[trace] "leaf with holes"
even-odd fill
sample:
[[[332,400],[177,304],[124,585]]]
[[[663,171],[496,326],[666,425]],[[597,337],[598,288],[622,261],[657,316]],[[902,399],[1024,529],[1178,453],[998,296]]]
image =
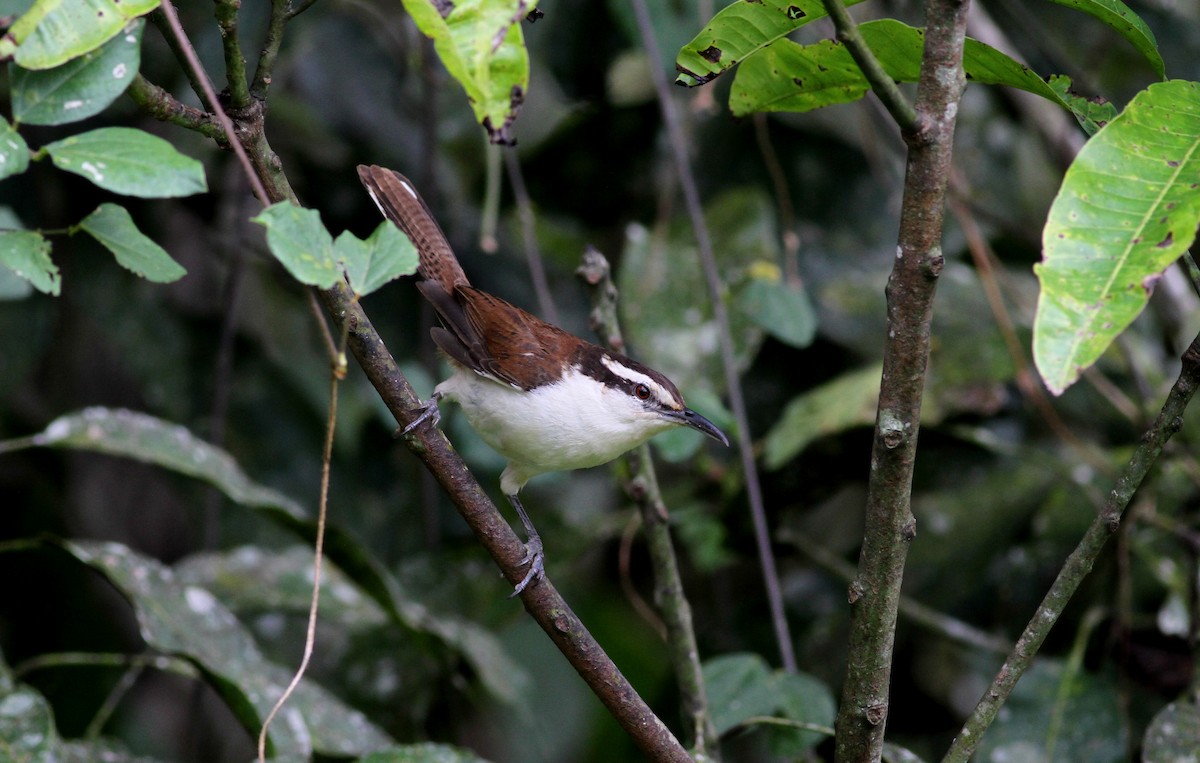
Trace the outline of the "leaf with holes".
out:
[[[1193,242],[1200,214],[1200,87],[1196,82],[1172,81],[1153,85],[1137,95],[1124,111],[1086,144],[1067,171],[1043,233],[1043,261],[1034,268],[1041,285],[1033,336],[1034,358],[1042,378],[1053,393],[1060,394],[1094,363],[1112,342],[1142,311],[1158,278]]]
[[[869,89],[868,82],[844,45],[830,39],[806,46],[782,38],[761,50],[740,67],[729,95],[730,109],[737,117],[760,111],[806,111],[860,99]],[[1072,112],[1087,132],[1093,133],[1115,113],[1111,105],[1092,102],[1068,92],[1070,79],[1058,78],[1053,87],[1031,70],[1000,51],[976,40],[967,39],[964,46],[963,63],[967,82],[1014,87],[1040,96]],[[889,76],[899,82],[916,82],[919,76],[924,44],[924,31],[890,19],[862,23],[860,32]]]
[[[11,230],[0,232],[0,264],[7,268],[30,283],[41,292],[55,296],[60,293],[61,279],[59,271],[50,258],[50,243],[40,234],[34,231]]]
[[[511,127],[528,89],[529,59],[520,24],[536,8],[536,0],[461,0],[457,2],[432,2],[428,0],[403,0],[404,6],[421,32],[432,40],[437,54],[450,74],[464,89],[477,119],[488,133],[492,143],[509,144],[514,143]]]
[[[716,14],[697,36],[679,51],[676,61],[676,68],[680,73],[675,83],[690,87],[707,83],[776,40],[809,23],[827,16],[822,0],[737,0]],[[846,5],[853,5],[863,0],[850,0]]]

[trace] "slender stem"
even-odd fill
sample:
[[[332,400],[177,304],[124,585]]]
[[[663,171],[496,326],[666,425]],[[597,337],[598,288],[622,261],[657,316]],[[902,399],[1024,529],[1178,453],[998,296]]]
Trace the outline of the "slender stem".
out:
[[[235,110],[243,109],[251,103],[246,77],[246,62],[243,55],[238,34],[238,21],[241,4],[240,0],[217,0],[214,7],[214,14],[221,33],[230,105]]]
[[[639,508],[646,534],[655,580],[655,600],[663,616],[671,661],[680,692],[683,717],[690,722],[690,742],[694,755],[719,760],[719,740],[710,714],[690,605],[685,595],[671,534],[666,505],[662,498],[649,446],[645,444],[626,456],[631,476],[626,489]],[[617,315],[617,293],[606,258],[598,250],[588,248],[576,273],[589,286],[593,307],[590,322],[593,330],[606,346],[623,352],[624,343]]]
[[[781,239],[784,251],[782,267],[788,282],[799,282],[798,257],[800,241],[796,228],[794,209],[787,177],[770,137],[767,113],[757,111],[753,116],[757,144],[772,183],[782,231]]]
[[[239,140],[233,124],[221,105],[211,82],[200,62],[195,50],[183,29],[171,0],[162,0],[160,9],[170,29],[178,51],[183,57],[187,69],[191,74],[193,83],[199,85],[215,116],[226,136],[228,143],[243,166],[255,195],[264,206],[269,205],[268,195],[262,182],[254,171],[245,149]]]
[[[514,147],[502,147],[507,173],[517,206],[522,232],[527,262],[542,317],[550,323],[558,324],[557,311],[551,294],[537,240],[532,202],[525,184],[519,160]]]
[[[301,681],[311,660],[315,645],[321,581],[324,542],[328,508],[328,499],[332,454],[337,417],[339,387],[346,374],[346,361],[344,352],[347,336],[347,328],[343,326],[340,347],[331,369],[329,404],[323,450],[316,533],[314,545],[313,587],[301,662],[289,683],[263,722],[257,742],[258,763],[266,763],[266,749],[269,726]]]
[[[956,106],[965,84],[961,63],[968,3],[963,0],[927,0],[924,14],[928,24],[916,102],[917,116],[902,122],[902,133],[909,148],[896,257],[886,290],[887,316],[881,385],[869,474],[865,529],[857,576],[850,586],[851,616],[846,675],[836,726],[835,758],[840,763],[881,760],[889,701],[889,688],[898,608],[908,545],[917,533],[910,503],[924,386],[930,348],[933,302],[943,262],[941,247],[946,190],[950,176]]]
[[[271,13],[263,46],[249,93],[257,101],[264,101],[271,83],[273,71],[283,39],[285,26],[288,20],[307,8],[312,3],[304,4],[297,10],[291,8],[289,0],[272,0]]]
[[[673,101],[665,73],[657,66],[650,68],[687,210],[692,226],[713,312],[713,319],[718,329],[719,344],[726,385],[737,429],[736,437],[754,529],[756,543],[773,626],[783,668],[788,672],[796,672],[797,665],[771,540],[754,454],[745,401],[734,357],[734,347],[724,300],[724,291],[687,152],[685,135]],[[632,0],[640,35],[649,60],[661,61],[646,0]]]
[[[1033,658],[1083,580],[1089,573],[1109,537],[1119,529],[1122,517],[1135,493],[1162,452],[1166,442],[1182,427],[1184,410],[1200,385],[1200,334],[1184,353],[1181,371],[1154,423],[1143,436],[1107,499],[1104,507],[1094,520],[1068,558],[994,680],[969,717],[943,759],[943,763],[965,763],[977,749],[982,737],[1019,680],[1032,663]]]
[[[908,103],[896,82],[885,70],[866,43],[842,0],[823,0],[823,4],[836,29],[837,39],[844,44],[870,85],[872,90],[904,133],[913,132],[919,128],[918,112]]]

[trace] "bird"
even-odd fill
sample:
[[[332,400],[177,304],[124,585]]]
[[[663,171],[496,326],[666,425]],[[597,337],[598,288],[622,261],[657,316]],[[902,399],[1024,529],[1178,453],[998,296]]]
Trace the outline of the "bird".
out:
[[[379,210],[411,240],[419,255],[417,288],[434,309],[442,325],[431,329],[432,338],[454,372],[439,385],[401,435],[430,420],[435,427],[440,420],[440,400],[457,403],[471,426],[488,445],[508,460],[500,479],[501,490],[516,511],[526,533],[525,555],[520,564],[529,568],[511,595],[516,596],[545,575],[544,545],[517,494],[530,478],[543,473],[587,468],[609,462],[661,432],[679,427],[692,428],[728,447],[728,437],[708,419],[687,407],[678,389],[665,375],[621,354],[586,341],[498,297],[471,286],[444,233],[412,183],[400,173],[375,165],[358,165],[358,177]]]

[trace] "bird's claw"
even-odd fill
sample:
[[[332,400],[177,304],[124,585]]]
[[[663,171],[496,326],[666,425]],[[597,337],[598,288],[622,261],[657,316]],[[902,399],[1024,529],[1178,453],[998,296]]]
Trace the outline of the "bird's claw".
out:
[[[526,544],[526,553],[519,566],[529,565],[529,569],[524,577],[515,587],[509,598],[517,596],[523,592],[530,584],[543,578],[545,574],[544,565],[544,552],[540,537],[533,537]]]
[[[437,427],[440,422],[440,409],[438,405],[438,396],[436,395],[427,400],[422,402],[417,410],[422,412],[406,426],[402,429],[399,429],[396,434],[397,438],[408,434],[425,421],[431,419],[432,427]]]

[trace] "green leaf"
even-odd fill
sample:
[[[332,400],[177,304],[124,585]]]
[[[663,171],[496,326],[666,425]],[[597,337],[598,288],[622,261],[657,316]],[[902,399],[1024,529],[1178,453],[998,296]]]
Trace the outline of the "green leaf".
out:
[[[31,439],[34,446],[82,449],[129,458],[163,467],[207,482],[238,503],[249,506],[277,508],[293,516],[302,517],[306,514],[296,502],[281,493],[251,481],[228,453],[198,438],[185,428],[142,413],[126,410],[94,407],[59,417]]]
[[[676,61],[676,68],[680,73],[675,84],[695,86],[708,82],[776,40],[813,21],[822,19],[827,15],[822,0],[737,0],[716,14],[698,35],[680,51]],[[846,5],[853,5],[862,0],[850,0]]]
[[[1119,0],[1051,0],[1058,4],[1076,9],[1101,21],[1119,33],[1145,57],[1160,79],[1166,79],[1165,66],[1152,31],[1137,14]]]
[[[744,653],[718,656],[705,662],[701,667],[714,725],[718,734],[722,734],[736,727],[751,717],[772,715],[778,706],[778,699],[770,670],[764,660],[756,654]]]
[[[764,465],[771,470],[781,468],[816,439],[854,427],[871,425],[875,420],[882,366],[872,365],[843,375],[801,395],[789,402],[776,424],[767,434],[764,445]]]
[[[279,202],[265,209],[252,220],[266,227],[268,245],[272,253],[297,280],[305,284],[325,288],[331,287],[341,276],[334,253],[333,241],[316,211],[302,208],[288,202]]]
[[[0,117],[0,179],[23,173],[28,167],[30,154],[27,144],[23,138],[8,121]]]
[[[199,162],[180,153],[166,141],[141,130],[121,127],[108,127],[81,133],[44,146],[58,168],[83,176],[101,188],[125,195],[150,198],[186,196],[207,191],[203,167]]]
[[[110,203],[104,203],[86,218],[79,223],[78,227],[92,236],[113,253],[120,265],[140,276],[154,282],[167,283],[178,280],[186,274],[186,270],[172,259],[167,252],[139,231],[126,208]]]
[[[57,67],[47,70],[29,70],[10,63],[9,69],[12,91],[12,106],[14,119],[22,123],[42,125],[58,125],[82,120],[101,112],[125,91],[140,67],[140,50],[144,21],[135,19],[123,32],[97,49]]]
[[[334,254],[344,270],[351,287],[359,297],[369,294],[395,278],[415,273],[418,262],[417,252],[410,240],[391,223],[383,222],[365,242],[345,231],[334,241]]]
[[[844,46],[833,40],[824,40],[811,45],[802,45],[781,38],[742,63],[730,92],[730,109],[737,117],[760,111],[806,111],[859,99],[869,90],[869,84]],[[1070,80],[1060,80],[1057,87],[1051,87],[1040,76],[1005,54],[979,41],[966,39],[962,61],[968,82],[1014,87],[1041,96],[1071,111],[1090,134],[1114,113],[1113,109],[1067,93]],[[916,82],[919,76],[925,31],[888,18],[860,24],[860,32],[889,76],[899,82]]]
[[[61,277],[57,268],[49,257],[50,243],[39,233],[32,231],[0,231],[0,263],[29,282],[41,292],[55,296],[60,293]]]
[[[1200,708],[1190,702],[1176,702],[1167,705],[1157,713],[1146,732],[1143,742],[1143,763],[1180,763],[1198,760],[1197,752],[1200,748]]]
[[[26,15],[37,17],[36,25],[30,32],[22,25],[15,37],[20,44],[15,53],[15,62],[25,69],[50,69],[94,50],[122,32],[128,22],[151,11],[159,5],[159,0],[39,0]],[[18,24],[25,20],[24,15]]]
[[[422,33],[433,40],[436,52],[448,71],[463,87],[477,119],[484,127],[493,143],[512,144],[511,126],[528,90],[529,63],[520,23],[536,6],[538,0],[467,0],[442,4],[426,0],[403,0],[404,6]],[[449,8],[445,17],[439,11]]]
[[[817,316],[807,294],[801,286],[785,283],[776,271],[773,277],[753,277],[751,281],[737,296],[738,308],[758,325],[780,341],[793,347],[805,347],[812,343],[817,327]]]
[[[31,446],[81,449],[139,460],[208,482],[237,503],[260,512],[273,521],[311,542],[315,535],[315,523],[307,519],[304,508],[287,496],[250,480],[228,453],[198,438],[187,429],[139,412],[95,407],[60,417],[27,441]],[[333,525],[327,527],[325,554],[392,618],[412,630],[433,634],[464,656],[489,692],[507,702],[515,702],[528,678],[511,660],[491,634],[468,622],[449,617],[435,617],[422,605],[406,595],[394,577],[357,542],[344,531]]]
[[[785,719],[819,726],[832,727],[836,713],[836,704],[833,694],[827,685],[815,677],[805,673],[790,674],[776,671],[773,678],[779,712]],[[773,726],[765,728],[773,754],[788,760],[798,760],[803,758],[805,753],[825,739],[827,735],[815,730]]]
[[[247,730],[255,733],[290,679],[290,672],[267,661],[248,632],[219,600],[205,589],[179,583],[172,570],[119,544],[81,541],[61,543],[61,547],[82,562],[100,571],[126,596],[135,609],[141,636],[153,650],[186,658],[195,663],[224,698]],[[309,757],[313,751],[328,755],[358,755],[391,741],[362,715],[311,682],[303,679],[270,733],[277,757]]]
[[[1200,169],[1200,85],[1191,81],[1158,82],[1136,96],[1121,114],[1086,143],[1066,173],[1043,232],[1044,260],[1034,267],[1041,286],[1034,328],[1034,357],[1041,376],[1051,391],[1060,395],[1141,312],[1160,273],[1192,244],[1200,215],[1200,190],[1195,181]]]

